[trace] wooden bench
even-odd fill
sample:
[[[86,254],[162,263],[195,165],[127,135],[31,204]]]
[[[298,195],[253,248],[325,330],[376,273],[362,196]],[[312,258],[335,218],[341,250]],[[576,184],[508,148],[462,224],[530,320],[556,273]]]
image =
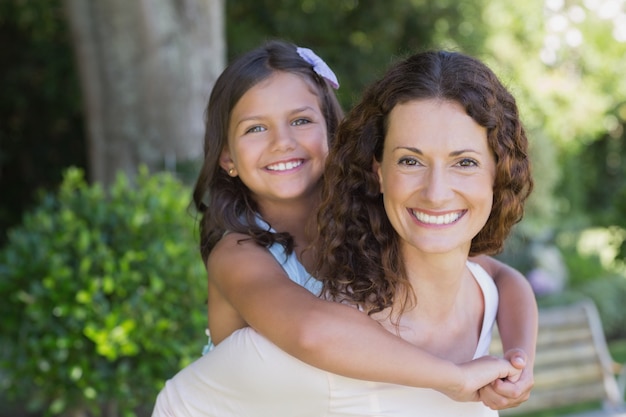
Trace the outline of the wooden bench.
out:
[[[624,400],[624,392],[626,381],[626,366],[615,362],[609,353],[600,318],[595,305],[592,301],[586,300],[572,305],[557,307],[543,308],[539,310],[539,324],[536,359],[534,369],[535,383],[528,401],[518,407],[500,411],[501,416],[528,414],[564,406],[595,402],[602,405],[589,412],[574,414],[578,416],[626,416],[626,406]],[[502,356],[502,348],[497,329],[495,329],[491,350],[491,354]]]

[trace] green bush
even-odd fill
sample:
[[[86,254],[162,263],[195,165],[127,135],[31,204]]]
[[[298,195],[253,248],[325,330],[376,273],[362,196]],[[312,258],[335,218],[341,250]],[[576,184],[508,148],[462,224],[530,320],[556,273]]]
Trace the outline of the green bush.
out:
[[[30,410],[55,415],[77,412],[95,415],[141,415],[151,410],[157,393],[166,379],[199,355],[206,321],[206,275],[197,249],[194,217],[187,208],[191,192],[170,174],[163,173],[151,175],[142,167],[133,185],[121,174],[107,193],[98,185],[88,186],[80,169],[67,169],[59,193],[45,195],[36,209],[25,215],[22,225],[10,231],[7,245],[0,251],[0,293],[4,295],[0,308],[2,319],[0,389],[10,401],[29,405]]]

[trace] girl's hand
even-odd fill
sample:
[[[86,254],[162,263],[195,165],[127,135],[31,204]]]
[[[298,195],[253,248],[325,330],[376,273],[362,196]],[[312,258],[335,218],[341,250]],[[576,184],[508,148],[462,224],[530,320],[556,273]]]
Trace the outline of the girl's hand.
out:
[[[512,365],[510,361],[492,356],[486,356],[458,365],[461,377],[460,383],[453,389],[442,392],[451,398],[456,401],[482,401],[482,390],[501,380],[510,378],[514,380],[518,379],[521,371]]]
[[[529,398],[531,390],[534,384],[533,369],[532,365],[527,365],[527,355],[522,349],[511,349],[505,353],[505,359],[509,360],[512,366],[521,371],[519,374],[503,379],[496,380],[489,384],[479,390],[480,399],[484,404],[492,409],[497,410],[515,407],[523,403]]]

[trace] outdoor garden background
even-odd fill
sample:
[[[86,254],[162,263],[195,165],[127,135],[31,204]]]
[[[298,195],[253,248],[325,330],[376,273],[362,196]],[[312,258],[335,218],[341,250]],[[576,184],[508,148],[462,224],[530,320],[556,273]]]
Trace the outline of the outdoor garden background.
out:
[[[196,217],[190,207],[192,186],[202,153],[202,132],[189,134],[188,125],[201,126],[204,108],[169,121],[173,134],[157,138],[154,127],[137,122],[126,134],[94,142],[93,109],[86,105],[84,69],[90,65],[105,70],[112,60],[97,55],[86,63],[71,29],[82,22],[76,8],[88,6],[90,24],[100,25],[98,41],[105,45],[111,39],[131,45],[145,34],[141,25],[114,26],[128,29],[107,32],[103,22],[119,24],[114,16],[136,16],[146,26],[170,22],[170,43],[183,44],[190,30],[185,23],[194,10],[211,10],[212,21],[196,27],[197,39],[178,51],[177,63],[205,59],[207,77],[197,77],[193,93],[205,104],[214,78],[231,58],[275,36],[314,49],[336,72],[342,85],[338,93],[345,110],[350,108],[365,85],[377,77],[394,59],[410,52],[435,47],[464,51],[487,62],[516,95],[531,141],[536,188],[524,216],[500,257],[524,273],[533,284],[541,307],[589,296],[596,301],[614,357],[626,363],[626,0],[435,0],[159,0],[90,2],[79,0],[1,0],[0,5],[0,86],[0,416],[148,416],[156,395],[165,380],[200,354],[206,319],[206,277],[197,247]],[[167,94],[152,94],[166,85],[143,85],[157,100],[139,94],[137,107],[165,117],[177,111]],[[109,126],[135,112],[118,111],[120,94],[111,94],[105,106],[110,114],[102,120]],[[184,157],[158,153],[184,136],[191,145]],[[132,62],[140,62],[153,50],[136,48]],[[121,76],[135,69],[121,65],[108,72]],[[120,88],[114,75],[103,86]]]

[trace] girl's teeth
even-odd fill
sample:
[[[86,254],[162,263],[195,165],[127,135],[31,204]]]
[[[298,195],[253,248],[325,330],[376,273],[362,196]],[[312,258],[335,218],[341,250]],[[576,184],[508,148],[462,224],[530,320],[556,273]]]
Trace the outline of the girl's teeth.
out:
[[[277,171],[283,171],[293,169],[301,165],[302,161],[293,161],[291,162],[283,163],[279,163],[274,165],[268,166],[269,171],[270,170]]]

